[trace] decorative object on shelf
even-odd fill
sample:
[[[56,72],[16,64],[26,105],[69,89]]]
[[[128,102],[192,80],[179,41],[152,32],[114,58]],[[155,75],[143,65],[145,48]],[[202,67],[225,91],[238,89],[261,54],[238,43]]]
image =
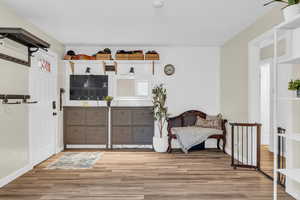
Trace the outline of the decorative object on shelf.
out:
[[[103,70],[105,75],[107,71],[108,72],[113,72],[114,70],[115,74],[117,74],[117,70],[118,72],[117,67],[117,62],[115,62],[115,60],[113,65],[107,65],[103,60]]]
[[[111,54],[111,50],[109,48],[105,48],[103,51],[107,54]]]
[[[130,69],[129,73],[131,76],[135,75],[135,72],[134,67],[130,67]]]
[[[160,60],[160,56],[159,55],[156,51],[153,50],[151,51],[146,52],[145,56],[145,60]]]
[[[265,6],[269,5],[273,3],[280,2],[285,4],[288,5],[281,10],[283,10],[283,14],[286,21],[293,19],[293,18],[299,14],[300,14],[300,8],[299,3],[300,1],[298,0],[273,0],[269,2],[264,4],[264,6]]]
[[[144,60],[145,58],[142,50],[134,50],[136,51],[132,51],[131,55],[130,53],[128,59],[130,60]]]
[[[70,50],[66,52],[68,53],[64,56],[64,60],[72,60],[72,57],[76,55],[76,54],[73,50]]]
[[[72,57],[73,60],[91,60],[91,56],[89,56],[85,54],[79,54],[77,55]]]
[[[112,60],[111,51],[109,48],[106,48],[102,51],[98,51],[96,55],[96,60]]]
[[[104,53],[100,54],[98,52],[95,56],[95,59],[98,60],[112,60],[112,56],[113,55]]]
[[[291,90],[296,91],[296,95],[299,99],[300,97],[300,80],[298,79],[296,80],[291,80],[288,84],[288,89]]]
[[[113,97],[111,96],[107,96],[102,99],[105,101],[106,101],[108,107],[112,106],[111,105],[111,101],[112,103]]]
[[[118,60],[144,60],[145,58],[145,57],[142,50],[127,51],[123,50],[118,50],[115,56],[115,59]]]
[[[49,47],[50,49],[50,44],[46,42],[32,34],[21,28],[13,28],[1,27],[0,30],[0,45],[3,47],[4,51],[0,54],[0,58],[9,61],[24,65],[29,67],[31,64],[31,58],[32,54],[40,50],[41,49],[47,52]],[[4,50],[7,48],[11,48],[10,43],[11,43],[15,42],[22,45],[19,46],[24,46],[24,47],[26,51],[24,51],[24,56],[18,57],[16,57],[16,55],[9,54],[8,56],[7,51]],[[8,41],[10,42],[6,42],[6,40]]]
[[[164,68],[164,73],[168,76],[170,76],[174,74],[175,73],[175,69],[174,65],[170,64],[167,64]]]
[[[163,134],[166,123],[169,116],[168,109],[165,104],[166,104],[167,94],[167,90],[165,89],[163,84],[161,84],[153,88],[152,92],[153,96],[153,110],[154,118],[157,123],[157,124],[159,131],[159,137],[154,135],[153,139],[153,143],[155,151],[160,152],[166,152],[168,147],[168,138],[167,136]]]
[[[76,55],[75,51],[71,50],[69,50],[68,52],[67,50],[67,55],[71,56],[75,56]]]

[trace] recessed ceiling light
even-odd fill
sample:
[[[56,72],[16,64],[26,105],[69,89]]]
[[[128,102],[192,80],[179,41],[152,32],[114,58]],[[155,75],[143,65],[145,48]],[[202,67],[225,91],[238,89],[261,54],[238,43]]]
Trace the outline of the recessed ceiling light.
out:
[[[162,8],[164,5],[164,1],[162,0],[155,0],[153,3],[153,7],[156,8]]]

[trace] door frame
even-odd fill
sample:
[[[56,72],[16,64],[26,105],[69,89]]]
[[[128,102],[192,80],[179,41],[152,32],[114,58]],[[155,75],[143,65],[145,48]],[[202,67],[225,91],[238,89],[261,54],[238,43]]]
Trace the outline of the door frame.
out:
[[[44,51],[43,53],[48,55],[49,56],[54,58],[55,68],[55,78],[56,94],[55,92],[56,110],[57,114],[54,118],[54,122],[55,126],[54,131],[55,129],[54,140],[54,144],[53,155],[56,154],[61,151],[59,143],[59,120],[58,115],[59,117],[58,108],[58,102],[59,98],[58,93],[58,86],[57,88],[58,80],[57,82],[58,76],[58,70],[59,62],[57,53],[54,52],[50,50],[49,50],[45,53]],[[33,135],[30,130],[30,124],[28,127],[29,132],[28,147],[28,156],[29,164],[32,168],[35,166],[33,158],[33,153],[34,149],[32,145]],[[29,75],[29,82],[31,77]],[[30,109],[29,107],[30,105],[28,106],[28,110]]]
[[[269,92],[270,96],[269,103],[269,131],[270,131],[272,131],[272,118],[273,114],[272,112],[273,108],[272,103],[273,100],[272,95],[272,87],[273,79],[272,81],[273,67],[273,58],[266,58],[268,59],[260,60],[259,66],[260,72],[259,80],[260,84],[260,90],[261,88],[261,80],[262,82],[261,70],[264,64],[270,64],[269,69]],[[269,132],[268,139],[268,146],[270,146],[272,143],[273,139],[271,139],[271,135],[270,132]],[[260,96],[259,102],[261,107],[261,104],[262,106],[261,99],[261,90],[260,91]],[[262,110],[260,106],[260,120],[262,122],[261,116],[262,112]],[[262,131],[261,136],[261,141],[263,141],[263,139],[264,135]],[[273,150],[269,148],[269,150],[273,152]],[[260,124],[264,125],[263,123]],[[262,129],[263,131],[263,126]]]
[[[272,29],[254,39],[248,43],[248,117],[249,121],[255,122],[260,121],[260,91],[260,65],[262,62],[260,59],[260,49],[274,43],[274,33]],[[280,35],[278,40],[287,39],[287,46],[290,41],[290,36],[285,34]],[[277,59],[279,60],[283,60],[288,57],[289,53],[287,48],[286,53],[282,56]],[[275,94],[274,93],[274,87],[275,86],[271,85],[271,95]],[[271,68],[271,80],[273,76],[272,71],[273,71]]]

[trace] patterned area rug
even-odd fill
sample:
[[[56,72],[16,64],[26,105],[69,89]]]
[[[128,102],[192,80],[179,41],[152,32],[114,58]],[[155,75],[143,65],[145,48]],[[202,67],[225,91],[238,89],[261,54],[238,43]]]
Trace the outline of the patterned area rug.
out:
[[[101,159],[102,153],[98,152],[65,152],[62,157],[59,158],[59,159],[48,165],[46,169],[87,169],[92,168],[95,163],[100,159]]]

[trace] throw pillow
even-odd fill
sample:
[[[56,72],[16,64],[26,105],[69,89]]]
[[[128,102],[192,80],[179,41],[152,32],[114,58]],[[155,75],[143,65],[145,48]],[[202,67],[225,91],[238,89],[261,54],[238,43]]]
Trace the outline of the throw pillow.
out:
[[[222,119],[222,114],[221,113],[217,115],[207,115],[206,118],[207,120],[211,120]]]
[[[222,120],[220,119],[214,119],[210,120],[204,119],[200,117],[197,117],[197,122],[196,120],[195,126],[198,126],[204,128],[209,128],[222,130]]]

